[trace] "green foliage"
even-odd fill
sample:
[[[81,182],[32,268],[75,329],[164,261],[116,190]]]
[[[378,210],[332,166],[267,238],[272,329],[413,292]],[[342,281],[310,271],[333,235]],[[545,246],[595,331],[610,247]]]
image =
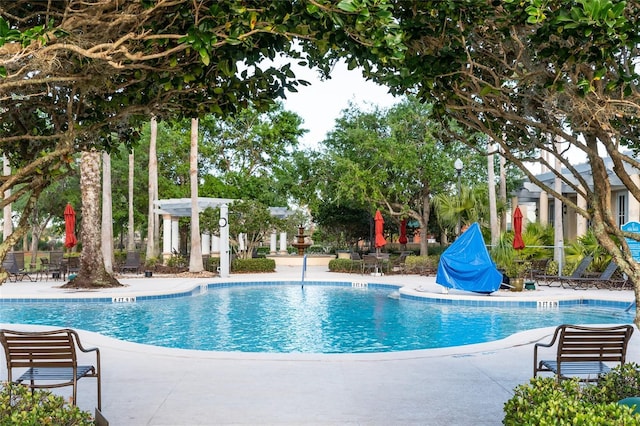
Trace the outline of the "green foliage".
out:
[[[334,272],[350,272],[355,261],[348,259],[331,259],[328,265],[329,271]]]
[[[412,273],[432,273],[436,271],[439,260],[439,256],[429,255],[431,256],[407,256],[405,261],[405,265],[407,272]]]
[[[237,258],[232,261],[231,267],[231,271],[235,273],[244,273],[267,272],[274,272],[276,268],[275,260],[271,259],[261,258],[255,258],[239,259]]]
[[[520,251],[513,248],[513,241],[514,235],[512,231],[505,232],[501,235],[497,245],[493,247],[490,252],[492,258],[499,268],[506,270],[513,266],[515,260],[521,261],[526,260],[543,259],[553,257],[553,250],[544,246],[553,246],[553,228],[550,226],[543,226],[537,223],[529,222],[521,234],[526,247]],[[512,277],[517,275],[508,275]]]
[[[640,415],[633,413],[630,407],[617,404],[618,399],[609,399],[610,395],[600,394],[600,385],[589,385],[584,387],[576,380],[564,380],[559,383],[554,377],[539,377],[531,380],[528,384],[519,386],[515,389],[514,396],[505,403],[503,424],[510,426],[533,425],[567,424],[588,426],[593,425],[631,425],[640,423]]]
[[[306,253],[313,254],[326,254],[327,251],[326,251],[324,246],[315,244],[310,246],[306,249]]]
[[[314,234],[314,241],[318,240],[329,246],[340,248],[353,248],[358,242],[369,238],[371,227],[371,215],[365,208],[328,202],[319,204],[312,212],[313,218],[319,229]]]
[[[593,256],[593,261],[589,268],[590,271],[603,271],[611,260],[611,256],[603,246],[598,241],[592,229],[588,229],[587,233],[565,247],[565,255],[566,263],[573,268],[586,256]]]
[[[615,367],[608,373],[602,376],[598,382],[597,386],[588,388],[586,393],[588,398],[595,403],[605,401],[618,401],[625,398],[631,397],[640,396],[640,366],[636,363],[625,363],[624,365]]]
[[[93,425],[92,415],[66,402],[63,397],[55,395],[46,390],[35,390],[32,395],[31,391],[27,386],[7,383],[0,384],[0,426],[10,426],[19,425],[23,426],[58,425],[72,426]]]
[[[217,271],[220,266],[220,258],[218,257],[209,257],[206,261],[204,265],[203,265],[205,270],[213,272]]]

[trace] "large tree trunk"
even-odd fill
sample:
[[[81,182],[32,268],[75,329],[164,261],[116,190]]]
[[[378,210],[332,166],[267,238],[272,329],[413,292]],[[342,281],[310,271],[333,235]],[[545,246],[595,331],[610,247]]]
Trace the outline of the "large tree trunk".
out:
[[[82,203],[82,212],[81,235],[82,244],[81,259],[81,267],[77,277],[62,287],[77,288],[99,288],[120,286],[119,282],[110,274],[105,269],[101,244],[101,219],[100,198],[101,194],[100,167],[101,160],[100,153],[93,151],[83,151],[81,157],[80,172],[80,183]]]
[[[191,245],[189,271],[195,273],[203,272],[203,265],[199,221],[198,202],[198,165],[197,161],[198,157],[198,119],[192,119],[191,132],[190,167],[191,206]]]
[[[155,117],[151,117],[150,126],[149,165],[148,176],[148,191],[149,195],[148,212],[147,246],[146,251],[146,259],[155,258],[158,254],[158,240],[159,224],[158,215],[153,212],[155,208],[154,203],[158,198],[158,187],[157,152],[156,148],[157,138],[157,121]]]

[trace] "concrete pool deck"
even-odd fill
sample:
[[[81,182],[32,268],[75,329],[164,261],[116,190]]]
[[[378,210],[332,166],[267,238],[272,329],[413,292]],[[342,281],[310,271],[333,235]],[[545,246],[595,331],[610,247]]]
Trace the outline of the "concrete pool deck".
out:
[[[517,385],[528,382],[532,375],[533,342],[548,340],[554,328],[528,330],[497,342],[448,348],[389,353],[325,355],[317,354],[254,354],[170,349],[124,342],[79,329],[84,347],[98,346],[101,352],[103,383],[102,412],[112,425],[440,425],[500,425],[503,417],[503,406]],[[125,287],[95,291],[60,290],[61,281],[4,283],[0,288],[0,299],[33,298],[127,297],[186,291],[202,284],[222,282],[271,281],[300,281],[300,267],[280,267],[275,274],[235,274],[228,278],[119,277]],[[408,294],[467,299],[551,300],[587,298],[633,302],[633,291],[583,290],[541,287],[534,291],[515,292],[499,291],[489,296],[453,291],[444,296],[434,277],[411,275],[393,275],[378,277],[328,272],[325,267],[309,267],[306,281],[335,281],[402,284]],[[79,383],[78,406],[92,412],[96,403],[95,380],[83,379]],[[632,337],[627,360],[640,363],[640,334],[636,331]],[[0,328],[35,329],[39,327],[3,323],[0,316]],[[0,380],[7,380],[4,355],[0,354]],[[69,388],[61,388],[53,392],[68,395]]]

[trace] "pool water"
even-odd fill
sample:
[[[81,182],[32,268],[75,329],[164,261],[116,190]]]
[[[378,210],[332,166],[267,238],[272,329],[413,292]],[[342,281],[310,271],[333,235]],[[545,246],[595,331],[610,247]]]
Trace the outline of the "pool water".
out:
[[[276,286],[245,286],[218,288],[198,296],[123,303],[0,303],[0,322],[34,324],[78,328],[96,332],[122,340],[166,347],[202,350],[281,353],[363,353],[401,351],[456,346],[497,340],[524,330],[568,323],[578,324],[633,323],[633,314],[622,309],[579,305],[548,310],[518,307],[464,307],[389,297],[392,289],[355,289],[350,287],[323,285],[306,286],[280,285]]]

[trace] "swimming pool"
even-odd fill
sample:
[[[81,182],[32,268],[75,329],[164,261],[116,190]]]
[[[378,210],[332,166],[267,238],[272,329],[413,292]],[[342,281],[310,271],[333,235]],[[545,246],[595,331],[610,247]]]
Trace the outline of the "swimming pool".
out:
[[[245,283],[241,285],[214,286],[192,297],[175,297],[150,300],[138,300],[134,303],[88,302],[22,302],[0,303],[0,322],[45,325],[85,329],[123,340],[166,347],[215,351],[262,352],[273,353],[366,353],[400,351],[465,345],[501,339],[520,331],[565,323],[593,324],[598,323],[633,323],[633,313],[625,311],[622,306],[596,306],[592,304],[576,303],[558,308],[500,304],[481,306],[462,306],[444,302],[389,297],[395,290],[389,286],[359,288],[343,285],[256,285]]]

